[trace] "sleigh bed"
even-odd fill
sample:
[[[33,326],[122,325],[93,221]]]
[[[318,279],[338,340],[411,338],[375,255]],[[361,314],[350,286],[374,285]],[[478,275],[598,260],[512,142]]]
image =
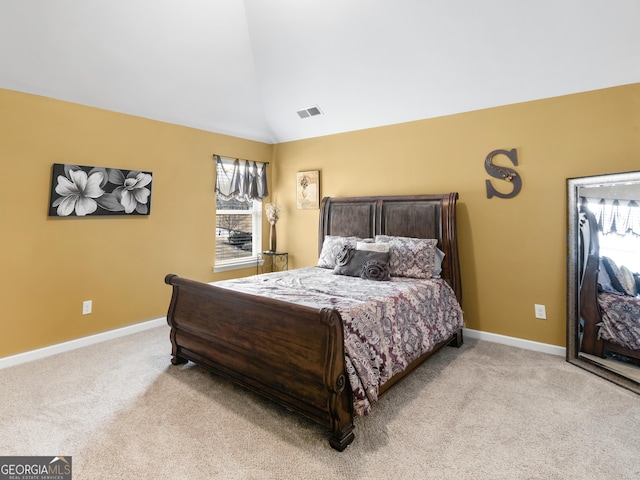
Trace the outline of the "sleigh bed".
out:
[[[320,209],[318,266],[207,284],[170,274],[164,279],[173,289],[167,320],[171,328],[172,364],[192,361],[309,418],[331,430],[330,445],[338,451],[344,450],[354,439],[354,415],[368,414],[376,399],[444,345],[462,345],[461,285],[456,228],[456,205],[458,193],[375,197],[324,198]],[[388,256],[381,260],[376,251],[388,249]],[[360,266],[355,259],[366,260]]]
[[[582,259],[580,294],[580,352],[604,358],[609,355],[620,356],[640,360],[640,297],[638,293],[638,279],[623,266],[618,266],[609,258],[600,256],[597,223],[593,213],[585,207],[580,208],[580,244]]]

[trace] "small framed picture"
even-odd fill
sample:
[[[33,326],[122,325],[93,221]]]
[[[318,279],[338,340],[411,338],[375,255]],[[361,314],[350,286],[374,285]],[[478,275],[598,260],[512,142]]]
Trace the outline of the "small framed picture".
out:
[[[319,171],[305,171],[303,172],[297,172],[296,193],[296,201],[298,209],[318,209],[319,207],[320,196]]]

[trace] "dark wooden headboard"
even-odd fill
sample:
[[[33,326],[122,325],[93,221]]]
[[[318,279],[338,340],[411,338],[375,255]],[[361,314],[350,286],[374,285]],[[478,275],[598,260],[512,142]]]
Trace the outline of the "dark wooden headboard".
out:
[[[339,198],[325,197],[322,201],[320,212],[318,253],[321,252],[325,235],[342,236],[354,236],[362,238],[372,238],[376,235],[387,235],[417,238],[438,238],[438,246],[445,254],[442,276],[452,287],[461,305],[462,293],[456,229],[456,204],[458,197],[457,191],[446,194],[427,194],[423,195],[348,197]]]

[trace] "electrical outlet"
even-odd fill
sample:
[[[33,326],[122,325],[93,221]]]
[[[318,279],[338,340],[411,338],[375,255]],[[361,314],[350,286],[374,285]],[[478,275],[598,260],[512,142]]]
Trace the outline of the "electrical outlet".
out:
[[[545,305],[534,304],[535,316],[536,318],[541,319],[546,319],[546,310]]]
[[[82,308],[82,314],[84,315],[91,314],[92,312],[92,300],[85,300],[87,301],[83,301]]]

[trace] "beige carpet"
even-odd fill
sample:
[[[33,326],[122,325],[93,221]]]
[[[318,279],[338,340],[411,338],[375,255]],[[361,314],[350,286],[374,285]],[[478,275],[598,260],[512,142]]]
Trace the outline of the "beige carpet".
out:
[[[340,454],[329,447],[326,430],[253,394],[232,385],[191,364],[178,367],[170,366],[168,327],[162,327],[0,371],[1,407],[0,455],[72,455],[74,480],[125,479],[375,479],[640,479],[640,397],[565,362],[563,358],[475,340],[467,340],[461,349],[447,347],[397,386],[375,406],[372,415],[357,419],[354,444]]]

